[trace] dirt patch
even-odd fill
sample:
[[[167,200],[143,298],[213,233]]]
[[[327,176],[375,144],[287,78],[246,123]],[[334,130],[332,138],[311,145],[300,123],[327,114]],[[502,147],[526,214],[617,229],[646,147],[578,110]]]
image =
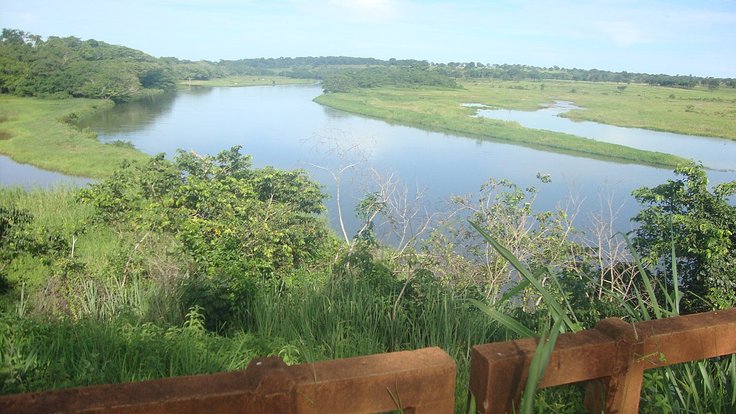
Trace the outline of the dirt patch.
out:
[[[10,132],[6,131],[0,130],[0,140],[7,140],[11,138],[12,138],[13,135]]]

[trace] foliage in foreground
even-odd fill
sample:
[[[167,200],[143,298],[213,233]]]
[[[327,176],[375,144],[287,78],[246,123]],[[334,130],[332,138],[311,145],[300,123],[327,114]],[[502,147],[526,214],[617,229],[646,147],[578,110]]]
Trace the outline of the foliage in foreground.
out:
[[[646,206],[633,220],[639,224],[635,232],[636,247],[654,273],[661,278],[675,269],[680,278],[679,282],[686,293],[686,308],[692,310],[702,310],[704,306],[697,306],[704,299],[716,306],[725,307],[736,302],[736,207],[729,203],[729,198],[736,193],[736,181],[720,184],[709,190],[706,172],[701,168],[692,165],[674,170],[682,179],[672,180],[653,188],[641,188],[634,192],[635,199]]]
[[[645,372],[641,400],[641,412],[686,412],[707,413],[732,412],[736,407],[736,354],[726,358],[716,358],[709,361],[690,362]],[[522,414],[534,413],[535,398],[538,394],[538,387],[554,348],[557,336],[562,332],[575,332],[581,330],[576,307],[572,306],[564,289],[556,297],[553,283],[549,288],[544,286],[544,278],[557,279],[562,276],[549,269],[534,274],[511,253],[479,225],[473,224],[479,233],[524,277],[521,285],[531,285],[548,309],[547,318],[550,323],[542,328],[537,348],[529,368],[529,373],[519,409]],[[662,281],[652,280],[646,271],[642,268],[640,259],[634,253],[634,259],[641,270],[640,274],[642,289],[635,287],[632,297],[628,298],[613,290],[608,290],[607,297],[620,304],[625,311],[621,317],[630,322],[679,316],[682,296],[677,287],[678,275],[675,266],[671,275],[674,288],[669,290]],[[523,318],[515,318],[476,300],[475,305],[503,326],[523,337],[538,336],[524,324]],[[518,294],[520,289],[513,289],[503,297],[507,300]]]
[[[319,266],[332,240],[324,222],[318,215],[324,208],[322,204],[324,196],[317,185],[301,171],[284,171],[271,168],[251,169],[250,157],[240,154],[238,146],[214,156],[206,156],[180,151],[173,162],[167,161],[161,153],[142,166],[125,165],[109,179],[82,191],[81,200],[94,206],[100,221],[117,228],[135,231],[143,240],[153,234],[169,234],[181,244],[181,249],[191,267],[189,281],[189,305],[203,305],[209,327],[213,327],[246,315],[249,298],[260,282],[276,283],[295,271]]]
[[[397,249],[381,245],[375,234],[364,234],[341,247],[320,216],[323,194],[302,173],[250,168],[250,160],[234,148],[212,157],[180,152],[173,162],[156,156],[147,163],[123,167],[115,176],[81,192],[29,193],[5,190],[0,193],[3,265],[9,291],[2,296],[4,312],[0,319],[0,379],[3,393],[240,369],[254,356],[277,355],[292,363],[440,345],[458,361],[457,398],[459,411],[465,402],[471,345],[547,332],[544,350],[548,353],[556,333],[592,327],[601,317],[620,316],[630,321],[677,314],[681,297],[674,285],[687,292],[694,287],[662,269],[648,269],[635,255],[603,258],[602,252],[578,243],[567,217],[561,213],[533,213],[534,189],[522,189],[504,181],[489,181],[477,198],[454,200],[474,227],[451,222],[423,241]],[[736,375],[733,357],[647,372],[641,409],[660,412],[706,412],[734,406]],[[582,394],[580,386],[527,393],[525,409],[579,413]],[[386,203],[381,210],[370,219],[391,218]],[[697,209],[682,214],[700,216]]]

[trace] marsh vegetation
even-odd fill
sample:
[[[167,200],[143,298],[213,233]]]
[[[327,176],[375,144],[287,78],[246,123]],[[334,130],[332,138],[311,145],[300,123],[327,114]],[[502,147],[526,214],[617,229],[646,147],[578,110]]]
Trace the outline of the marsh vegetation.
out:
[[[0,78],[0,152],[46,168],[99,178],[88,187],[41,190],[0,188],[0,393],[11,393],[241,369],[255,356],[278,355],[290,364],[429,346],[443,347],[458,362],[457,412],[464,412],[470,350],[473,344],[590,328],[601,318],[618,316],[629,322],[736,305],[736,208],[733,204],[736,181],[723,171],[715,186],[708,181],[714,173],[680,158],[472,117],[474,110],[463,103],[529,110],[560,98],[586,108],[565,116],[613,124],[734,139],[734,90],[726,80],[511,66],[431,65],[426,62],[346,58],[292,58],[207,62],[156,59],[126,48],[70,38],[40,39],[18,31],[4,31],[0,52],[6,61],[20,53],[27,57]],[[318,102],[393,122],[470,136],[481,141],[424,132],[402,141],[409,128],[396,128],[383,149],[417,170],[418,146],[434,147],[446,159],[459,147],[457,167],[496,164],[512,170],[507,151],[522,151],[527,161],[514,163],[536,178],[520,184],[498,174],[474,184],[473,192],[444,199],[444,208],[427,213],[419,193],[404,190],[392,176],[378,175],[378,186],[362,193],[339,220],[354,212],[355,226],[331,227],[323,212],[330,202],[322,186],[304,171],[267,166],[273,159],[253,159],[237,146],[226,145],[200,117],[210,133],[179,141],[186,150],[148,151],[164,139],[100,142],[97,132],[76,126],[89,114],[113,105],[112,100],[56,99],[70,95],[104,97],[121,101],[163,95],[161,91],[188,79],[213,85],[321,79],[327,92]],[[470,158],[486,141],[493,140],[612,160],[676,167],[673,174],[645,177],[637,165],[607,163],[618,169],[631,168],[637,178],[635,227],[628,235],[617,231],[610,215],[578,227],[574,211],[541,202],[541,189],[551,177],[526,166],[591,161],[514,146]],[[729,412],[736,409],[736,356],[647,372],[643,381],[642,412]],[[582,389],[570,387],[526,394],[538,411],[580,412]],[[42,78],[43,58],[55,58],[59,49],[74,57],[61,73]],[[272,126],[255,131],[254,150],[260,140],[284,144],[283,131]],[[348,116],[307,101],[291,109],[326,112],[331,123]],[[344,168],[359,165],[343,157],[336,164],[319,165],[337,179]],[[128,88],[96,89],[84,79],[121,81]],[[432,164],[433,181],[467,182]],[[271,102],[263,93],[247,111],[270,110]],[[146,118],[142,104],[133,115],[110,116],[109,121]],[[362,118],[356,124],[373,131],[386,124]],[[230,92],[207,90],[201,93],[223,98]],[[76,72],[64,89],[55,84]],[[240,117],[245,109],[226,103]],[[298,89],[263,88],[287,93]],[[396,150],[410,142],[408,153]]]

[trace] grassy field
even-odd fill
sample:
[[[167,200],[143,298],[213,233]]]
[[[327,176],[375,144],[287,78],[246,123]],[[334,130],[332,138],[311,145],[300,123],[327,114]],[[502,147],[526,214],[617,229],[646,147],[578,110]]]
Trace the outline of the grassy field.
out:
[[[464,90],[456,96],[464,102],[471,102],[512,109],[533,110],[544,104],[557,100],[570,101],[586,109],[565,113],[566,117],[577,120],[586,120],[626,127],[634,127],[693,135],[720,137],[736,140],[736,89],[724,87],[714,90],[703,88],[686,89],[661,87],[638,84],[621,84],[601,82],[547,81],[535,82],[488,81],[467,81],[462,83]]]
[[[233,77],[219,78],[207,80],[200,80],[182,81],[179,85],[186,86],[230,87],[258,86],[277,85],[308,84],[313,84],[317,82],[312,79],[298,79],[279,76],[240,76],[238,77]]]
[[[605,143],[561,133],[526,129],[514,123],[471,117],[476,109],[463,107],[462,103],[477,103],[495,107],[524,110],[534,110],[555,100],[571,101],[587,109],[569,112],[566,116],[579,120],[583,119],[622,126],[636,127],[736,139],[736,90],[725,88],[713,91],[702,89],[688,90],[637,85],[561,81],[523,82],[479,80],[462,82],[459,89],[420,88],[416,89],[402,88],[359,89],[346,94],[337,93],[317,97],[316,102],[339,109],[417,127],[512,143],[554,151],[619,161],[671,167],[683,162],[683,158]]]
[[[98,141],[95,133],[88,131],[81,131],[69,122],[101,109],[114,105],[109,101],[82,99],[49,100],[33,98],[23,98],[0,95],[0,153],[8,155],[18,162],[31,164],[46,169],[79,176],[98,178],[108,176],[123,159],[140,160],[148,157],[131,147],[104,144]]]

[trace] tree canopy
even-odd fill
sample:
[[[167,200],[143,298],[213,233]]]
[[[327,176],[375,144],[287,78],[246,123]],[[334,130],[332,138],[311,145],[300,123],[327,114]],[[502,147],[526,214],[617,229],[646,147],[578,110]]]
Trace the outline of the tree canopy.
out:
[[[21,96],[102,98],[123,101],[134,97],[147,89],[169,90],[175,88],[176,76],[170,64],[139,51],[94,40],[81,40],[75,37],[49,37],[46,41],[37,36],[19,30],[3,29],[0,43],[0,92]]]

